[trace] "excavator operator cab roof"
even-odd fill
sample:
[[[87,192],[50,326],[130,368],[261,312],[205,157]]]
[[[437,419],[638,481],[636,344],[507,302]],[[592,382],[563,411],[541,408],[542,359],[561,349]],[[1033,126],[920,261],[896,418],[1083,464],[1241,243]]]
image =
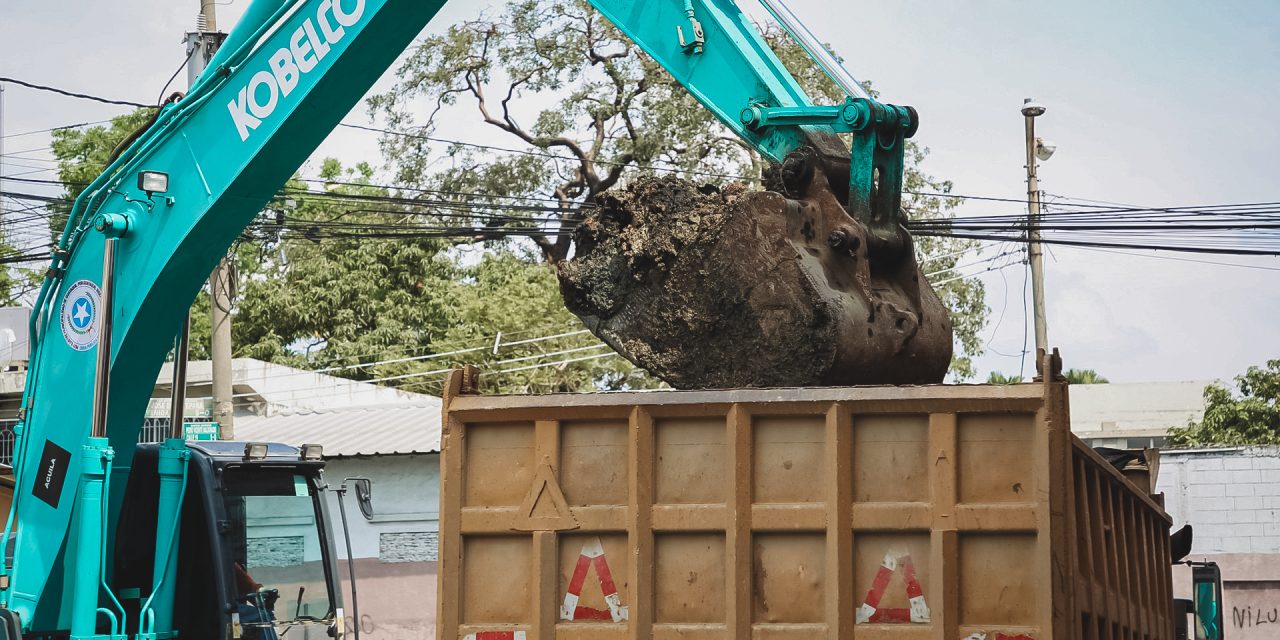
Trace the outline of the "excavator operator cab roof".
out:
[[[312,452],[311,448],[319,445],[303,445],[299,447],[278,443],[251,443],[239,441],[188,441],[187,445],[192,451],[218,462],[247,461],[248,446],[265,448],[265,454],[254,455],[251,459],[272,462],[300,462],[316,464],[321,463],[317,448]]]

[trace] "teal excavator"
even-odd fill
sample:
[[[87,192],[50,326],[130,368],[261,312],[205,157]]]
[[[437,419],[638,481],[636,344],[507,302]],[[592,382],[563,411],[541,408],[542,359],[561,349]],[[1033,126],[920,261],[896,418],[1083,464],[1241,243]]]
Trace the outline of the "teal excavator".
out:
[[[187,94],[162,106],[153,120],[77,198],[57,243],[31,318],[33,352],[17,429],[14,503],[4,534],[6,553],[0,571],[0,640],[38,637],[104,640],[187,638],[275,638],[301,626],[295,636],[342,635],[342,609],[319,448],[256,443],[186,443],[179,432],[159,446],[136,444],[153,384],[196,293],[231,243],[445,3],[439,0],[254,0]],[[768,159],[782,165],[787,196],[803,198],[813,189],[838,196],[838,218],[814,242],[851,256],[854,244],[911,254],[910,240],[899,225],[904,139],[917,129],[914,110],[876,102],[841,68],[778,0],[764,3],[849,96],[841,105],[814,105],[732,0],[591,0],[591,4],[665,68],[724,123]],[[262,530],[267,515],[293,515],[287,534]],[[303,543],[294,550],[272,545],[282,535]],[[852,151],[837,135],[850,134]],[[271,555],[294,554],[284,563]]]

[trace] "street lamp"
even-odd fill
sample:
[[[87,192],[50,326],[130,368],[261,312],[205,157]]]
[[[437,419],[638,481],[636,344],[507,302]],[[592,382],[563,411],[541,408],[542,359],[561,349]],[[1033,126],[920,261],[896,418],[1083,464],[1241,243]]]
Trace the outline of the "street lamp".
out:
[[[1036,349],[1047,351],[1047,318],[1045,308],[1043,269],[1043,250],[1040,240],[1039,224],[1040,220],[1040,194],[1036,172],[1036,160],[1047,161],[1056,150],[1056,145],[1035,136],[1034,127],[1034,120],[1045,113],[1046,107],[1030,98],[1026,98],[1021,109],[1025,122],[1026,144],[1026,160],[1029,216],[1028,221],[1028,254],[1032,280],[1035,339]]]

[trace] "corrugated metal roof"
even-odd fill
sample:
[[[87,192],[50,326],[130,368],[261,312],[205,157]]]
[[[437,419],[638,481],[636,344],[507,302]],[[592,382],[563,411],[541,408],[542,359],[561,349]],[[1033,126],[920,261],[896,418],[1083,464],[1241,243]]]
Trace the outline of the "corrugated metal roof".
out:
[[[299,445],[313,442],[323,445],[325,457],[337,457],[439,452],[441,439],[441,405],[437,399],[435,403],[407,406],[368,407],[264,417],[236,417],[235,438],[242,441],[271,441]]]

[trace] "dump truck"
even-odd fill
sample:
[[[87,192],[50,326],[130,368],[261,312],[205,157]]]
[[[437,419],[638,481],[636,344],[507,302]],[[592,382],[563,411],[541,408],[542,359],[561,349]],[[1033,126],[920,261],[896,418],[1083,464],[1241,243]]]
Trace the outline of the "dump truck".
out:
[[[476,369],[453,372],[445,394],[437,629],[440,640],[847,638],[1005,640],[1101,638],[1221,638],[1220,577],[1197,570],[1197,624],[1189,624],[1187,602],[1175,602],[1171,580],[1175,552],[1168,516],[1148,474],[1123,472],[1070,433],[1067,385],[1056,353],[1042,360],[1038,382],[1013,385],[939,385],[622,392],[538,395],[480,394]]]

